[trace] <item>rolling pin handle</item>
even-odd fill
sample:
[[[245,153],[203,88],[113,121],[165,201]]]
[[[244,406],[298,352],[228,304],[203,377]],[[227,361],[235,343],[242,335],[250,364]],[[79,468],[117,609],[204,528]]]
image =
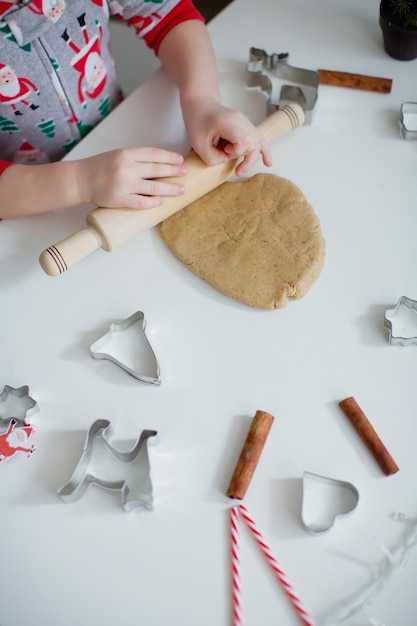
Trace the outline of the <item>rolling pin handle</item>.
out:
[[[86,228],[72,235],[49,247],[42,252],[39,258],[40,264],[45,273],[51,276],[56,276],[63,273],[72,266],[86,257],[104,245],[102,239],[97,231],[89,225]]]
[[[305,121],[305,114],[304,110],[299,104],[294,102],[286,105],[280,108],[258,124],[257,128],[265,140],[269,143],[281,136],[303,125]]]

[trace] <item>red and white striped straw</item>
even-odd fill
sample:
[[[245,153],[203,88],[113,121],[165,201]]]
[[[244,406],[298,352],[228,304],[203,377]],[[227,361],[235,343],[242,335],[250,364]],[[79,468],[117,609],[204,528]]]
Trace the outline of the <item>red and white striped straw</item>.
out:
[[[230,524],[231,522],[231,546],[232,568],[232,596],[233,604],[232,608],[233,616],[233,626],[242,626],[242,614],[241,591],[240,557],[239,530],[238,523],[239,509],[238,505],[231,508]]]
[[[282,586],[297,612],[302,622],[307,626],[314,626],[314,622],[308,614],[302,604],[300,600],[296,595],[285,574],[279,566],[264,538],[244,505],[239,505],[238,508],[240,514],[246,522],[255,539],[260,547]]]

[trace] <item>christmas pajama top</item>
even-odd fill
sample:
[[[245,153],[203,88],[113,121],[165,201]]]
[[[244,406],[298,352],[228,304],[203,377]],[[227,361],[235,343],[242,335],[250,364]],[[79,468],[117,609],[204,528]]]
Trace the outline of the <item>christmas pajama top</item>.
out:
[[[25,0],[19,4],[0,1],[0,173],[13,162],[25,164],[38,164],[59,160],[67,153],[120,102],[122,96],[110,47],[109,16],[114,15],[124,20],[156,52],[164,36],[176,24],[191,19],[203,19],[190,0]]]

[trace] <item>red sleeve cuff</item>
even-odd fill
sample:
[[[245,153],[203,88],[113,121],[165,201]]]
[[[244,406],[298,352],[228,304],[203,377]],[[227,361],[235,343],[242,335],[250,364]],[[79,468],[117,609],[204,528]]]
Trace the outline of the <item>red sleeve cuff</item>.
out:
[[[204,22],[204,18],[194,5],[193,6],[192,0],[181,0],[164,19],[147,34],[143,37],[146,43],[157,55],[160,44],[169,31],[180,23],[191,20],[198,20]]]
[[[2,174],[5,169],[12,165],[14,165],[16,164],[12,162],[0,161],[0,174]]]

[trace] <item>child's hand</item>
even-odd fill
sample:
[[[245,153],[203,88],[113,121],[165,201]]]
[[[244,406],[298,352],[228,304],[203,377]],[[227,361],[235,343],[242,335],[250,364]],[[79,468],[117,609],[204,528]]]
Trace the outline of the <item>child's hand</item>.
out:
[[[182,195],[185,189],[183,184],[158,181],[161,177],[180,177],[186,173],[186,168],[183,164],[183,155],[158,148],[133,148],[115,150],[92,157],[76,161],[76,182],[78,189],[80,203],[91,203],[99,206],[115,208],[123,207],[135,209],[148,209],[158,206],[164,202],[165,197]]]
[[[272,166],[272,158],[268,145],[256,128],[244,114],[239,111],[225,107],[215,100],[211,101],[203,98],[198,98],[183,104],[183,111],[188,137],[193,148],[209,166],[226,160],[244,157],[238,165],[235,172],[239,176],[245,174],[261,156],[265,166]]]

